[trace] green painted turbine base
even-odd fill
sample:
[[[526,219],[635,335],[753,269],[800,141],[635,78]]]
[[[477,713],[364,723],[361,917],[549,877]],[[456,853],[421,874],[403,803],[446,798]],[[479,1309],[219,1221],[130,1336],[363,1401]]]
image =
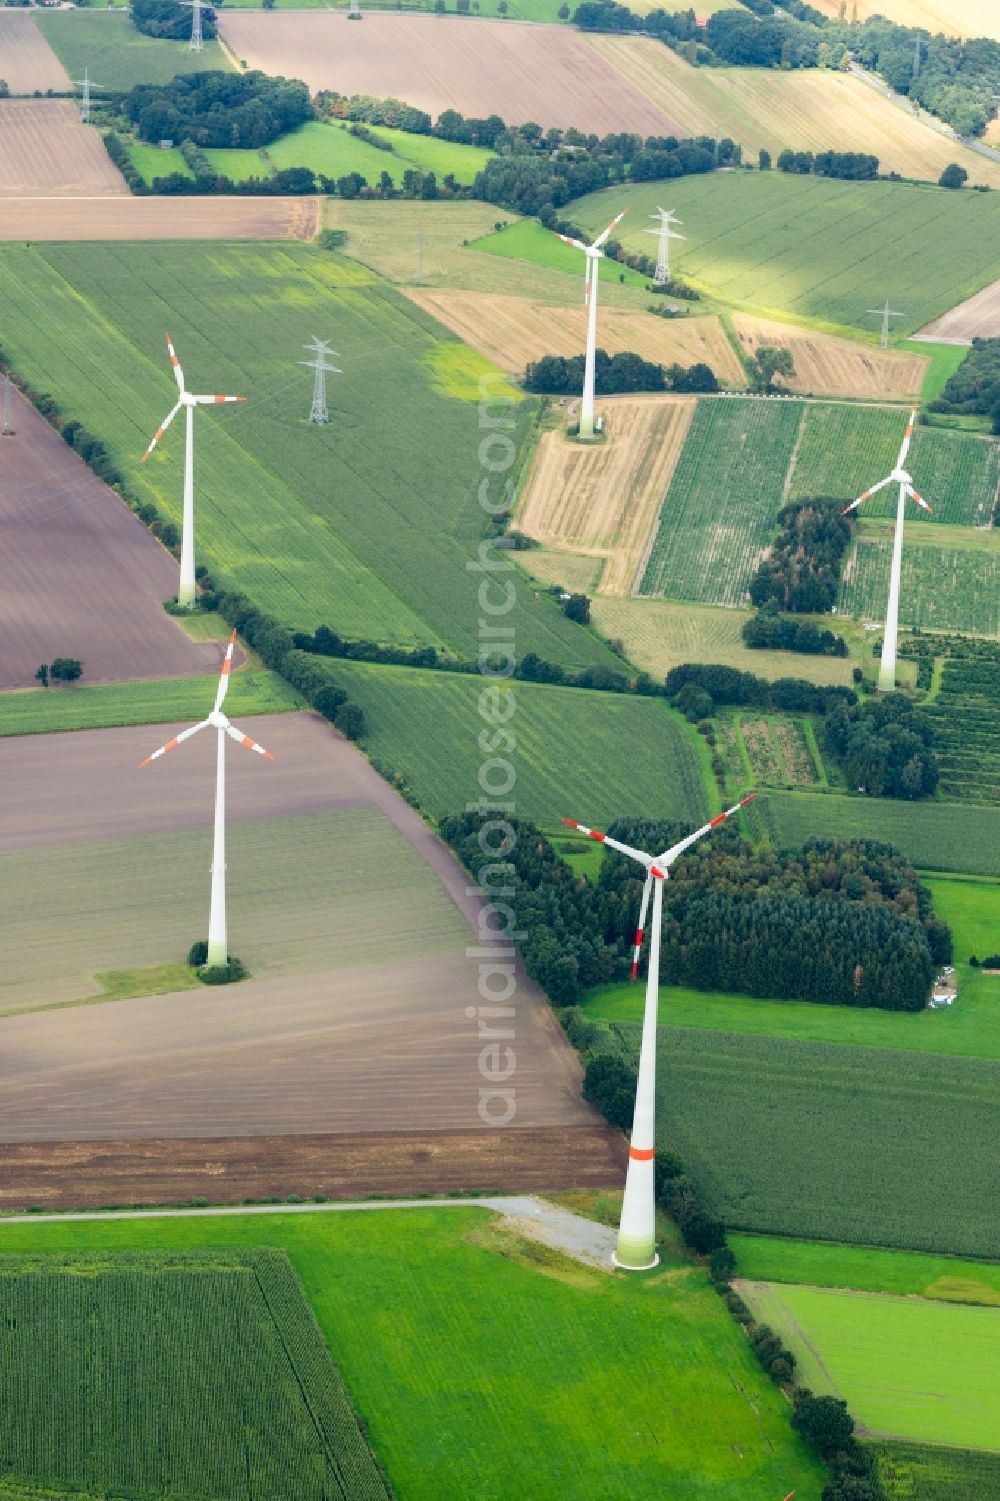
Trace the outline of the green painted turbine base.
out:
[[[659,1258],[655,1249],[655,1240],[651,1237],[631,1237],[619,1234],[615,1251],[612,1258],[615,1265],[621,1269],[637,1271],[650,1269],[659,1264]]]

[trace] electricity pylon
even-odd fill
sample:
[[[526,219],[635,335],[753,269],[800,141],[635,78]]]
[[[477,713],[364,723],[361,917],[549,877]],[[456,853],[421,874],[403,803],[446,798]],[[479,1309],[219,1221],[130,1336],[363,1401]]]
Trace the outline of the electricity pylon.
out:
[[[327,356],[332,353],[338,357],[337,352],[330,349],[330,341],[313,337],[310,343],[303,347],[315,356],[312,360],[298,362],[314,370],[314,380],[312,404],[309,419],[312,424],[329,424],[329,417],[326,394],[326,373],[342,373],[340,368],[327,362]]]
[[[883,308],[867,310],[871,314],[882,318],[882,327],[880,345],[881,349],[887,349],[889,342],[889,320],[893,317],[901,317],[905,314],[891,310],[887,299]]]

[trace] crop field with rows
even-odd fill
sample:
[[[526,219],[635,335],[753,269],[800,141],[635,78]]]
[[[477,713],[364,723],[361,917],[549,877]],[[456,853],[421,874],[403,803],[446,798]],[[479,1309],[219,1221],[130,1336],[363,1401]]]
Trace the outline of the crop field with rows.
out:
[[[421,311],[358,266],[308,245],[51,245],[40,251],[11,247],[0,252],[0,295],[10,303],[2,344],[15,367],[105,441],[134,491],[180,521],[183,436],[177,423],[146,466],[138,460],[176,395],[162,341],[169,329],[191,386],[243,394],[247,404],[199,415],[196,445],[199,559],[221,578],[235,579],[257,604],[297,627],[327,623],[347,635],[402,642],[441,642],[473,651],[477,632],[479,576],[465,568],[486,529],[486,515],[478,503],[480,427],[475,405],[436,389],[435,353],[456,342]],[[524,589],[509,616],[521,650],[558,660],[614,661],[597,639],[565,619],[556,602]],[[320,333],[334,341],[344,374],[329,377],[330,425],[308,425],[311,373],[296,365],[310,336]],[[536,405],[526,399],[492,414],[510,428],[490,434],[515,475]]]
[[[905,431],[909,413],[877,408],[818,405],[809,406],[790,486],[790,499],[823,494],[853,500],[892,471]],[[913,503],[908,503],[907,522],[986,526],[990,522],[1000,482],[1000,444],[994,440],[917,425],[906,464],[916,488],[933,508],[933,517],[929,517]],[[895,517],[898,492],[892,485],[858,509],[864,517]]]
[[[818,781],[813,758],[806,739],[802,722],[790,716],[774,717],[743,715],[738,717],[739,732],[746,748],[755,784],[809,786]]]
[[[708,808],[697,750],[683,720],[661,700],[520,682],[496,685],[502,697],[513,699],[515,708],[506,727],[517,742],[512,749],[502,744],[498,753],[511,761],[517,780],[509,795],[517,814],[545,826],[558,826],[562,816],[600,827],[619,815],[649,809],[651,816],[700,820]],[[436,818],[460,811],[481,796],[478,776],[484,758],[477,739],[487,723],[477,711],[484,680],[476,676],[331,661],[329,677],[365,710],[365,750],[390,781],[398,776],[416,796],[422,809]]]
[[[657,533],[639,592],[724,605],[742,604],[757,565],[772,536],[775,516],[783,502],[783,484],[798,432],[803,407],[797,402],[773,402],[734,399],[700,401],[661,511]]]
[[[1000,876],[1000,809],[934,801],[914,804],[886,799],[774,791],[754,804],[749,811],[756,832],[768,835],[778,848],[796,848],[811,836],[873,838],[898,846],[919,868]]]
[[[900,624],[942,631],[952,630],[984,636],[1000,635],[1000,551],[913,544],[904,542],[899,609]],[[892,545],[891,536],[860,536],[845,564],[836,608],[863,621],[878,622],[883,618],[887,602]]]
[[[670,207],[679,215],[686,240],[675,245],[670,258],[678,273],[734,305],[770,315],[785,313],[877,334],[879,321],[866,310],[886,298],[906,316],[892,320],[893,331],[912,332],[1000,276],[1000,204],[989,194],[948,194],[906,184],[836,181],[771,172],[735,172],[682,178],[669,183]],[[756,87],[760,109],[757,138],[773,150],[797,146],[791,135],[816,124],[824,92],[854,93],[861,110],[868,109],[873,92],[856,80],[825,73],[804,77],[731,68],[722,73],[691,68],[670,52],[661,59],[656,43],[630,38],[599,38],[598,49],[639,62],[644,50],[670,84],[711,92],[710,117],[687,128],[732,134],[749,151],[753,131],[735,109],[743,86]],[[617,234],[629,252],[649,254],[652,243],[643,232],[662,199],[663,185],[651,183],[612,187],[573,203],[572,219],[594,233],[626,205],[631,209]],[[886,115],[871,146],[861,145],[859,117],[846,108],[844,149],[877,151],[888,171],[891,151],[884,124],[900,113],[875,100]],[[822,143],[802,143],[802,149],[837,149],[827,121]],[[904,127],[933,141],[933,133],[899,116]],[[966,160],[972,182],[981,180],[971,159]],[[981,158],[988,174],[998,171]]]
[[[997,717],[1000,706],[1000,656],[978,660],[946,660],[943,665],[937,696],[925,711],[934,723],[935,747],[941,769],[940,789],[944,796],[983,802],[1000,802],[1000,724]]]
[[[690,1029],[661,1028],[656,1135],[661,1149],[676,1151],[715,1212],[731,1227],[776,1234],[988,1257],[1000,1256],[1000,1228],[992,1208],[993,1144],[1000,1121],[1000,1063],[979,1060]],[[638,1048],[639,1027],[622,1028],[631,1048]]]
[[[4,1317],[0,1340],[0,1391],[5,1395],[0,1457],[5,1482],[98,1496],[209,1496],[226,1501],[385,1501],[388,1493],[292,1267],[283,1252],[263,1249],[180,1252],[91,1252],[0,1256]]]
[[[126,11],[95,10],[42,10],[32,13],[36,24],[73,79],[80,79],[86,66],[96,71],[100,58],[99,77],[102,88],[125,91],[140,83],[166,84],[178,75],[207,70],[231,70],[232,65],[217,40],[205,40],[201,53],[191,52],[187,42],[150,37],[138,31]]]
[[[981,1501],[1000,1494],[1000,1456],[979,1451],[903,1443],[874,1445],[878,1456],[879,1474],[887,1501],[966,1501]]]

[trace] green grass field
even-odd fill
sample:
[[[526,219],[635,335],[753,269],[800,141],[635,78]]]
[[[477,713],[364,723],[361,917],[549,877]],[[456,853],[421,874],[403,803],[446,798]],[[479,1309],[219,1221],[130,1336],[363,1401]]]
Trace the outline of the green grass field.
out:
[[[736,605],[743,601],[761,553],[771,540],[775,517],[783,502],[782,488],[803,413],[801,403],[774,403],[734,399],[700,401],[668,491],[641,586],[642,595],[663,595],[710,604]]]
[[[784,1400],[763,1374],[702,1270],[668,1253],[662,1273],[651,1278],[615,1278],[508,1238],[483,1211],[459,1208],[131,1221],[0,1224],[0,1248],[11,1251],[100,1252],[110,1248],[280,1247],[288,1252],[374,1450],[396,1494],[411,1501],[497,1501],[508,1496],[543,1501],[623,1501],[666,1496],[698,1501],[772,1501],[794,1486],[798,1501],[818,1501],[824,1474],[793,1437]]]
[[[1000,1257],[1000,1229],[994,1211],[995,1135],[1000,1123],[1000,1065],[996,1062],[687,1029],[660,1028],[657,1099],[657,1144],[678,1154],[713,1210],[733,1229],[984,1257]],[[630,1048],[638,1048],[639,1027],[625,1027],[622,1032]]]
[[[935,910],[952,927],[955,944],[955,958],[957,963],[967,964],[971,955],[983,956],[1000,950],[1000,883],[993,883],[935,878],[927,882],[933,893]]]
[[[899,347],[907,352],[929,357],[931,361],[921,389],[921,401],[927,403],[941,396],[948,381],[965,359],[969,349],[964,346],[931,343],[921,340],[904,340]]]
[[[896,1050],[953,1057],[985,1058],[1000,1061],[1000,980],[965,968],[959,973],[959,1000],[950,1008],[911,1014],[699,991],[673,986],[661,988],[659,1015],[662,1024],[679,1028],[736,1033],[752,1037]],[[596,989],[584,1002],[584,1012],[594,1020],[609,1022],[641,1022],[644,987],[625,982]]]
[[[297,628],[326,622],[347,635],[414,643],[445,642],[469,653],[477,647],[479,577],[467,569],[489,521],[477,497],[484,473],[502,496],[504,479],[515,475],[538,406],[528,399],[490,412],[490,421],[513,424],[492,434],[491,464],[513,463],[506,476],[483,471],[479,451],[483,433],[478,403],[443,394],[434,382],[433,355],[443,345],[459,347],[432,319],[356,264],[305,245],[58,245],[0,250],[0,295],[17,303],[4,328],[4,349],[27,378],[104,439],[135,493],[180,520],[183,440],[174,427],[148,465],[139,464],[150,435],[170,408],[174,390],[162,340],[171,331],[190,383],[246,395],[246,405],[200,415],[197,443],[198,554],[217,578],[235,581],[255,602]],[[524,588],[509,616],[521,653],[533,650],[552,661],[615,662],[598,638],[568,621],[555,601]],[[308,426],[311,374],[297,364],[310,337],[330,337],[344,375],[329,377],[330,425]]]
[[[924,541],[929,528],[925,528],[919,545],[913,535],[920,523],[914,523],[904,539],[899,614],[901,624],[931,630],[956,631],[985,636],[1000,635],[1000,552],[996,548],[935,546]],[[849,555],[841,581],[837,608],[863,621],[881,621],[886,607],[892,547],[891,536],[859,536],[854,554]]]
[[[261,151],[235,148],[206,149],[204,154],[212,165],[220,174],[228,177],[235,182],[245,181],[253,178],[266,179],[273,175],[273,171]]]
[[[266,150],[266,157],[275,169],[304,166],[333,179],[356,171],[372,185],[379,183],[382,172],[388,172],[397,187],[401,185],[404,173],[412,168],[437,174],[440,179],[451,172],[460,183],[471,183],[493,153],[482,149],[382,127],[374,128],[372,132],[387,142],[393,150],[382,150],[352,133],[345,123],[312,121],[273,142]],[[241,155],[256,157],[258,153],[248,152]]]
[[[608,189],[572,204],[572,218],[594,233],[627,204],[631,209],[618,234],[630,251],[649,254],[653,242],[642,233],[660,202],[679,214],[687,240],[676,245],[674,262],[677,273],[734,306],[774,315],[784,314],[875,334],[878,322],[866,310],[888,298],[905,316],[892,322],[897,336],[913,331],[1000,276],[1000,204],[992,194],[953,194],[904,184],[837,182],[814,178],[798,178],[776,172],[726,173]]]
[[[494,154],[489,150],[381,126],[370,127],[375,135],[392,145],[399,158],[425,172],[434,172],[439,180],[450,173],[460,184],[471,184]]]
[[[176,173],[193,180],[194,174],[179,149],[175,147],[166,149],[131,141],[127,147],[133,164],[147,186],[151,186],[155,179]]]
[[[995,1415],[1000,1397],[1000,1369],[994,1356],[1000,1331],[1000,1311],[812,1287],[752,1283],[743,1292],[759,1321],[770,1325],[797,1358],[797,1378],[815,1392],[843,1396],[856,1420],[875,1436],[987,1449],[1000,1447]]]
[[[0,1391],[5,1394],[0,1456],[5,1481],[93,1496],[211,1496],[218,1501],[342,1501],[384,1501],[388,1494],[295,1273],[280,1249],[110,1252],[98,1247],[77,1254],[7,1254],[0,1261],[5,1326],[0,1341]]]
[[[837,795],[774,791],[753,806],[754,824],[780,848],[799,847],[809,836],[875,838],[897,845],[921,869],[1000,877],[1000,809],[931,801],[915,804],[891,800]]]
[[[996,1501],[1000,1494],[1000,1457],[985,1452],[896,1443],[877,1445],[880,1477],[887,1501]]]
[[[754,1281],[807,1284],[815,1286],[856,1290],[1000,1307],[1000,1262],[963,1261],[957,1258],[875,1248],[735,1234],[731,1242],[737,1257],[739,1276]]]
[[[479,251],[516,260],[522,260],[547,268],[578,275],[582,283],[584,263],[582,252],[560,240],[556,234],[546,229],[535,219],[523,219],[475,243],[473,248]],[[601,287],[608,283],[618,283],[623,277],[625,285],[644,290],[648,279],[629,268],[605,261],[600,273]],[[612,218],[622,208],[620,204],[609,212],[608,219]],[[603,222],[597,228],[601,230],[606,226]]]
[[[205,41],[202,53],[192,53],[186,42],[152,38],[138,31],[127,14],[120,11],[63,9],[35,12],[36,23],[72,78],[81,78],[86,67],[102,88],[125,92],[138,83],[165,84],[177,75],[216,69],[231,70],[231,64],[217,41]]]
[[[468,929],[436,877],[379,810],[365,807],[272,819],[236,820],[228,828],[228,901],[231,943],[256,978],[279,977],[456,952],[464,948]],[[0,976],[0,1008],[7,1011],[101,995],[106,986],[101,974],[181,961],[205,925],[210,862],[213,771],[203,760],[204,824],[177,833],[45,846],[0,855],[0,891],[5,913],[4,963]],[[371,926],[372,905],[388,900],[394,909],[389,933]],[[150,730],[150,751],[158,737]],[[129,766],[122,775],[140,774]]]
[[[908,419],[902,411],[827,405],[809,405],[790,489],[790,499],[814,495],[833,495],[850,501],[892,472]],[[916,487],[933,508],[932,519],[913,504],[908,507],[907,524],[915,523],[919,531],[929,524],[989,525],[1000,477],[1000,443],[966,434],[916,426],[907,463]],[[894,485],[864,504],[862,514],[867,517],[895,517],[898,491]]]
[[[652,816],[700,819],[708,810],[704,780],[694,737],[682,719],[658,700],[519,682],[498,690],[515,704],[505,727],[517,742],[513,747],[498,739],[492,752],[480,743],[480,733],[497,738],[497,727],[480,717],[478,706],[486,685],[478,676],[334,661],[329,661],[329,678],[365,709],[364,749],[390,781],[399,775],[425,812],[436,818],[460,811],[482,795],[478,779],[483,760],[492,753],[511,762],[517,780],[508,795],[517,815],[551,827],[567,816],[598,826],[623,813],[647,809]],[[498,770],[489,774],[498,785],[507,777]]]
[[[78,684],[64,687],[0,693],[0,736],[56,732],[175,721],[197,721],[211,707],[215,680],[209,676],[94,685]],[[226,708],[235,720],[242,716],[273,713],[305,707],[302,698],[279,675],[265,669],[247,669],[232,674]]]

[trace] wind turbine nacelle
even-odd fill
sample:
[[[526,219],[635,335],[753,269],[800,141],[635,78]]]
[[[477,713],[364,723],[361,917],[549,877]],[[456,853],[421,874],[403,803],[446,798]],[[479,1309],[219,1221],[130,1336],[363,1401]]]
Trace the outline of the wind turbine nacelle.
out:
[[[895,468],[890,476],[892,480],[900,484],[912,487],[912,479],[909,473],[901,468]]]
[[[225,729],[229,723],[227,716],[220,710],[213,709],[208,717],[208,722],[214,727],[218,729]]]

